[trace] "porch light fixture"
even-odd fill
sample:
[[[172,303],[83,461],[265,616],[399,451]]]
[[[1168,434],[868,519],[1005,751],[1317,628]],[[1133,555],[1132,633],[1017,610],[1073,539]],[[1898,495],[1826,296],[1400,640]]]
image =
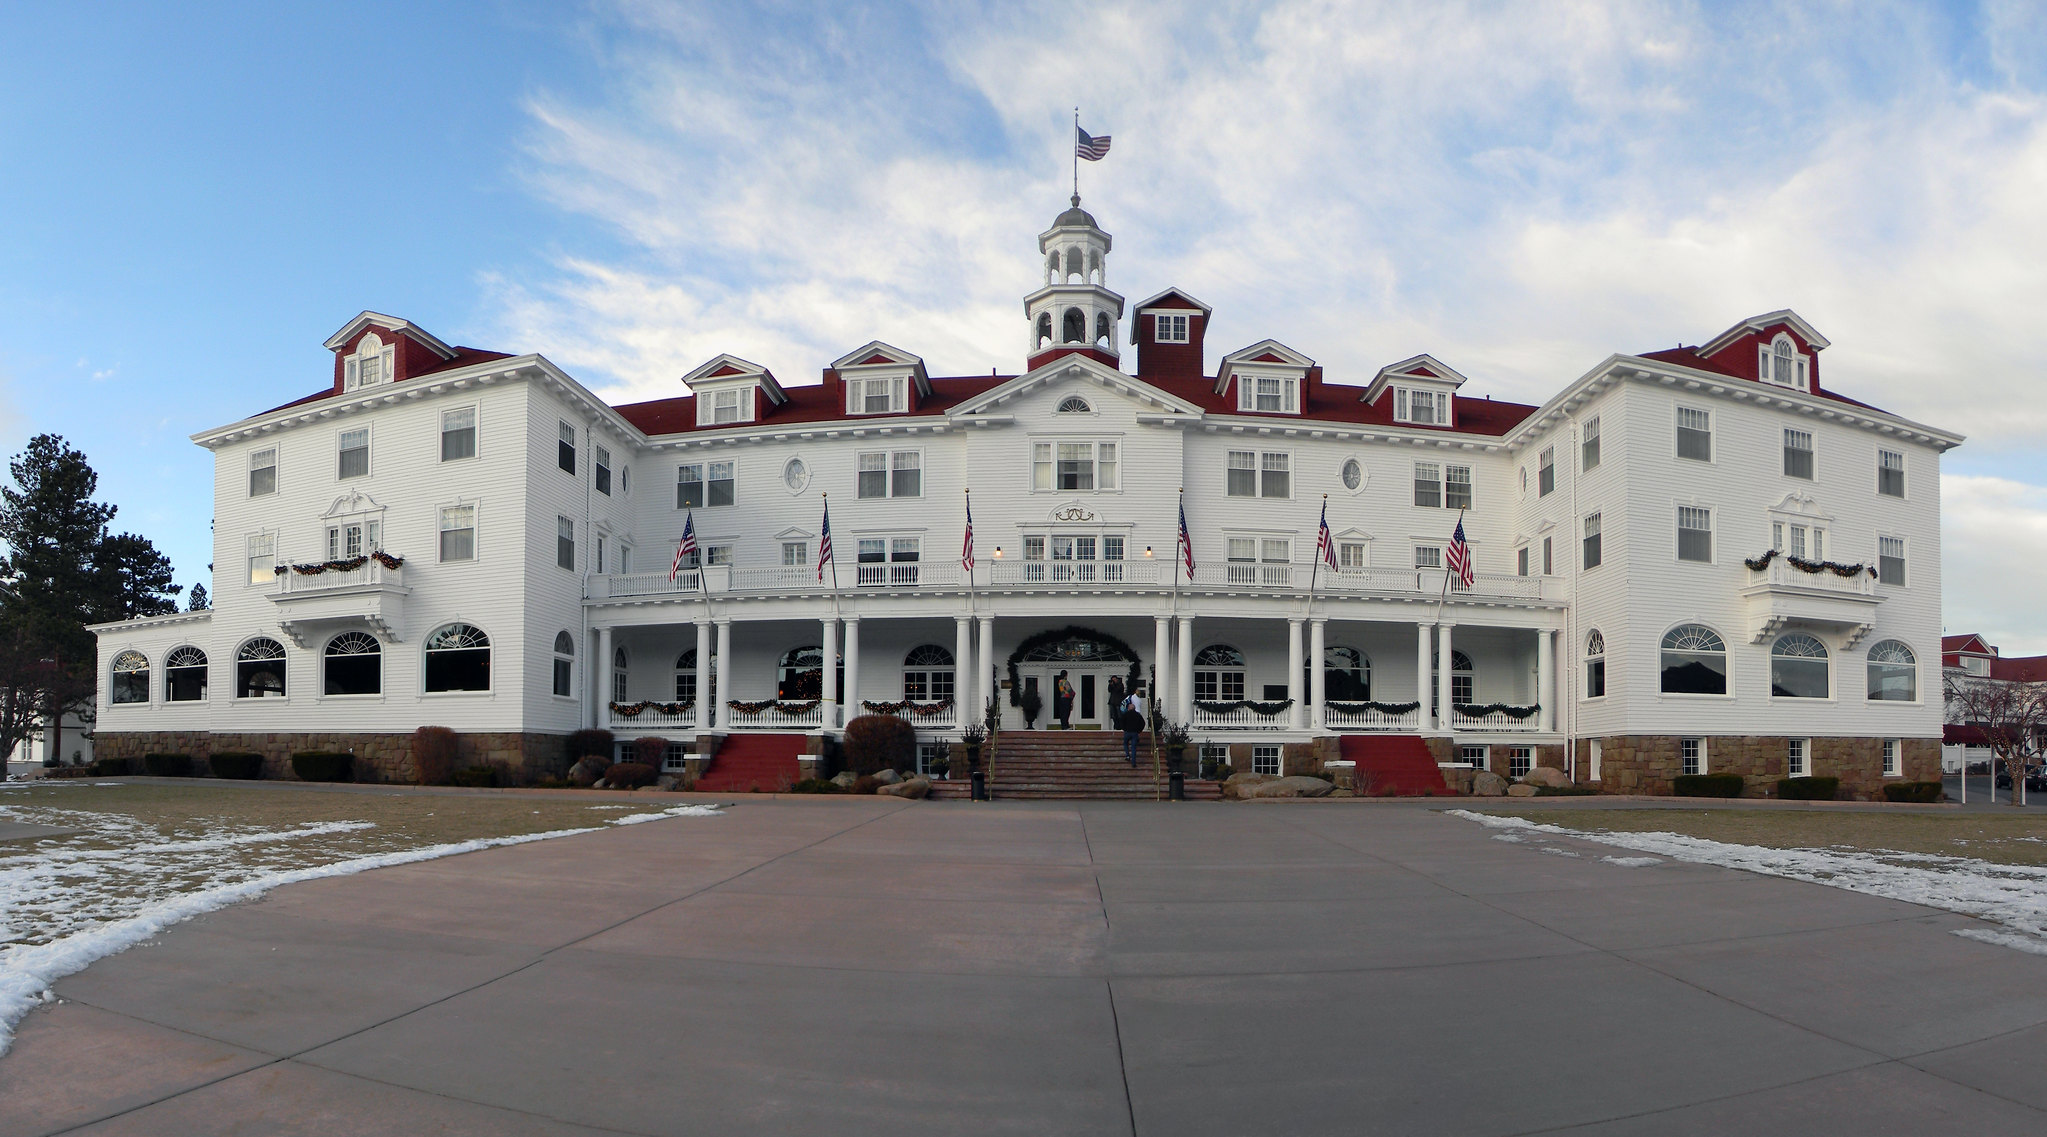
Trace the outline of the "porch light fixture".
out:
[[[1144,555],[1147,559],[1154,557],[1153,546],[1147,545],[1144,551]]]
[[[993,554],[995,559],[1001,559],[1003,554],[1001,546],[996,546]]]

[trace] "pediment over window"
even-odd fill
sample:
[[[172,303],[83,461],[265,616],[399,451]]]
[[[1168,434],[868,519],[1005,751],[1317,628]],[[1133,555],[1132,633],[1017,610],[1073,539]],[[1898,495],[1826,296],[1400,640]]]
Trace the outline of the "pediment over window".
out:
[[[895,414],[914,412],[921,398],[930,396],[931,388],[924,361],[918,356],[880,341],[872,341],[833,362],[826,372],[827,385],[835,379],[844,389],[846,414],[850,415]]]
[[[371,513],[380,513],[386,508],[369,495],[359,492],[353,492],[337,498],[326,513],[321,516],[323,520],[347,516],[356,516]]]
[[[1770,507],[1770,513],[1785,515],[1819,521],[1831,521],[1832,517],[1823,510],[1812,495],[1798,492],[1789,493],[1778,503]]]
[[[1454,392],[1467,381],[1467,377],[1431,355],[1423,353],[1382,368],[1360,395],[1360,402],[1375,403],[1388,388],[1395,385],[1417,386]]]
[[[787,402],[787,397],[777,380],[765,367],[729,354],[722,354],[700,365],[682,377],[682,382],[689,386],[695,399],[697,425],[701,427],[729,425],[757,421],[775,406]]]

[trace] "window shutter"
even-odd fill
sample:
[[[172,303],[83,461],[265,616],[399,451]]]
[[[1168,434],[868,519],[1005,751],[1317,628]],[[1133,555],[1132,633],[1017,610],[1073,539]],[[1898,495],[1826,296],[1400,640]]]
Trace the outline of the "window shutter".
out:
[[[344,390],[351,390],[359,386],[359,360],[351,357],[344,360]]]

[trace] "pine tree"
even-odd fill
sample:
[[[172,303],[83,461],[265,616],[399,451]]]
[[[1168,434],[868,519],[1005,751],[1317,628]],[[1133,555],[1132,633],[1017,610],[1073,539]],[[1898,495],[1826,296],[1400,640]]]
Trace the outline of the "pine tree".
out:
[[[187,611],[194,612],[207,611],[210,607],[210,597],[204,583],[195,583],[191,588],[188,595]]]

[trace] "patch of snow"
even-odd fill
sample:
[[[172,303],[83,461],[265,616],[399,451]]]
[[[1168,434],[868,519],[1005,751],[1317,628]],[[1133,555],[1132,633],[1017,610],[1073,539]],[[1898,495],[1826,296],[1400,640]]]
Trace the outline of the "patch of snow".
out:
[[[1544,854],[1560,856],[1571,858],[1578,858],[1582,855],[1575,852],[1552,846],[1540,846],[1539,851]]]
[[[1646,856],[1640,857],[1626,857],[1604,856],[1599,859],[1603,862],[1627,868],[1647,867],[1664,863],[1663,858]]]
[[[1996,864],[1978,859],[1918,853],[1807,848],[1783,849],[1727,843],[1673,833],[1569,829],[1510,816],[1496,816],[1458,809],[1444,812],[1499,831],[1494,838],[1517,837],[1530,832],[1562,835],[1687,862],[1708,864],[1825,885],[1954,912],[2003,926],[2004,931],[1967,929],[1956,932],[1969,938],[2047,955],[2047,867]]]
[[[1493,835],[1493,839],[1500,841],[1512,843],[1519,843],[1523,840],[1518,834],[1510,833],[1498,833]]]
[[[700,816],[708,816],[717,814],[718,810],[716,806],[706,805],[684,805],[653,813],[631,814],[611,819],[609,824],[621,826],[649,822],[671,817]]]

